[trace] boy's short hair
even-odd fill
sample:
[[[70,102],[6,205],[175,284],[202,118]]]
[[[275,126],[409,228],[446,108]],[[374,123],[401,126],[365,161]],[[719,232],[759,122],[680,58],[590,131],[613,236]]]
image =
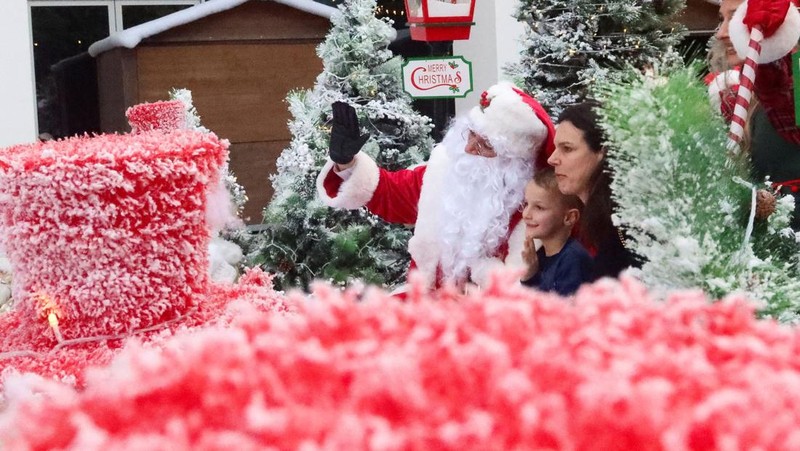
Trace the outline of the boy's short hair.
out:
[[[553,168],[544,168],[536,171],[533,178],[533,183],[551,193],[554,197],[558,198],[561,204],[568,209],[577,209],[579,213],[582,213],[584,205],[580,198],[576,195],[564,194],[559,191],[558,186],[557,179]]]

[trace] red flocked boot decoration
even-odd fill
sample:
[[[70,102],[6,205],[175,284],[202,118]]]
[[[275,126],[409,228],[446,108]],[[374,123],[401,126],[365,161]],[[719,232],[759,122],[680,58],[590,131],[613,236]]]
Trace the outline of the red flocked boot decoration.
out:
[[[0,235],[14,270],[14,297],[17,308],[35,320],[55,315],[64,339],[107,334],[128,333],[183,314],[192,306],[191,297],[207,291],[207,253],[209,234],[204,219],[207,187],[215,185],[226,154],[226,145],[214,135],[187,131],[169,132],[147,132],[136,135],[108,135],[13,147],[0,152],[0,191],[7,194],[0,199]]]
[[[125,111],[133,134],[154,130],[159,130],[166,131],[183,129],[187,129],[185,106],[181,101],[177,100],[138,104],[130,107]]]

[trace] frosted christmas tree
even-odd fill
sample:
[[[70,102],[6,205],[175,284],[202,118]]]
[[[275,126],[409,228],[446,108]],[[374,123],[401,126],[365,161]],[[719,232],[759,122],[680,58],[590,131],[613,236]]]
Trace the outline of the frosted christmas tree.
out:
[[[614,76],[615,71],[630,65],[640,70],[659,65],[670,65],[681,60],[673,48],[682,39],[684,28],[676,20],[676,16],[685,6],[685,0],[615,0],[604,2],[584,0],[571,1],[557,0],[521,0],[515,15],[518,20],[524,23],[526,31],[523,40],[524,51],[519,62],[506,68],[509,74],[556,117],[564,106],[580,102],[595,83]]]
[[[411,232],[406,228],[387,224],[363,209],[350,211],[329,209],[316,198],[316,177],[327,160],[330,129],[331,104],[336,101],[346,102],[356,107],[363,132],[372,135],[363,150],[377,161],[380,166],[390,170],[401,169],[424,161],[433,144],[429,135],[432,128],[430,119],[412,110],[411,99],[402,91],[401,57],[395,57],[387,47],[396,34],[389,20],[374,17],[376,0],[346,0],[332,19],[332,29],[318,49],[324,68],[312,90],[291,93],[287,99],[293,118],[288,125],[294,137],[277,161],[277,174],[272,177],[275,194],[265,213],[266,231],[250,243],[249,259],[276,275],[276,285],[280,287],[305,286],[316,277],[342,284],[351,279],[390,286],[403,281],[409,259],[405,248]]]
[[[700,287],[714,298],[737,292],[759,302],[760,313],[785,322],[797,322],[800,308],[800,235],[788,227],[795,200],[790,196],[779,197],[775,202],[756,202],[759,196],[769,197],[770,184],[763,180],[750,180],[749,162],[742,155],[735,156],[726,151],[728,137],[723,119],[708,102],[706,90],[694,72],[687,69],[659,81],[644,76],[630,84],[609,85],[602,88],[604,125],[611,145],[608,155],[609,163],[614,175],[612,186],[614,198],[619,207],[616,220],[627,228],[630,238],[627,244],[646,260],[638,275],[653,289],[663,291],[680,288]]]

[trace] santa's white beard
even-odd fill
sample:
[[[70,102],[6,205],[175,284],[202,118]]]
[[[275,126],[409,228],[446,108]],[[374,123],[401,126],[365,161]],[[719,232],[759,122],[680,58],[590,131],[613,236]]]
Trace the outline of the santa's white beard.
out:
[[[525,185],[533,176],[533,160],[512,159],[501,156],[492,158],[470,155],[465,152],[467,131],[471,128],[468,119],[462,118],[455,122],[448,131],[443,141],[451,163],[444,175],[443,189],[440,197],[441,227],[439,236],[440,264],[445,281],[459,284],[468,278],[468,270],[480,259],[492,256],[507,236],[510,218],[523,202]]]

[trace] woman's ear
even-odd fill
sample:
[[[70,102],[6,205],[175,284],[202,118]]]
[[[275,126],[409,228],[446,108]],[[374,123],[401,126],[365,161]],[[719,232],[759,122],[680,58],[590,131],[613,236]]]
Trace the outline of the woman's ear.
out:
[[[564,224],[571,227],[575,225],[578,221],[580,217],[580,213],[578,209],[572,208],[566,211],[564,218]]]

